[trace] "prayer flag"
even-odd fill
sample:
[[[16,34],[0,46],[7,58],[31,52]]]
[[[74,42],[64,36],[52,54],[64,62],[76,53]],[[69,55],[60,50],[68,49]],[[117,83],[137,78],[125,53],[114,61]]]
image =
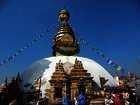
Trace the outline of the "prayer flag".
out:
[[[114,64],[114,68],[118,71],[122,70],[122,67],[120,65],[116,64],[115,66]]]

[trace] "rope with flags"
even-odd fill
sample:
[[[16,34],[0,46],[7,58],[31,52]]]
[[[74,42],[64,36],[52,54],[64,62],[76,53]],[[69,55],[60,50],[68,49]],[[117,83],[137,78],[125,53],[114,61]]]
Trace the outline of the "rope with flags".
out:
[[[32,39],[32,41],[25,46],[16,51],[16,53],[15,53],[11,56],[10,56],[5,59],[0,61],[0,67],[4,65],[9,63],[10,61],[14,60],[14,58],[18,56],[22,53],[27,49],[29,48],[37,42],[41,40],[45,35],[46,34],[41,34],[39,35],[38,36],[38,37]],[[47,11],[48,9],[48,13],[49,11],[54,9],[54,6],[52,5],[50,5],[50,7],[48,7]],[[47,29],[47,33],[49,30],[50,29]],[[66,1],[65,5],[67,3]],[[50,28],[50,27],[49,26],[49,28]]]
[[[19,56],[19,55],[25,51],[27,49],[31,47],[36,43],[42,39],[46,34],[39,34],[41,35],[36,35],[38,36],[34,38],[30,41],[32,42],[30,42],[25,46],[16,51],[13,55],[8,57],[5,59],[1,61],[0,62],[0,67],[6,64],[15,59],[15,57]],[[49,31],[48,29],[47,32]]]
[[[107,63],[107,64],[111,66],[117,71],[124,71],[123,67],[119,64],[115,63],[112,59],[105,55],[100,49],[93,47],[91,47],[87,41],[82,38],[79,40],[79,41],[83,43],[82,45],[84,45],[88,47],[94,52],[98,55],[102,57]]]

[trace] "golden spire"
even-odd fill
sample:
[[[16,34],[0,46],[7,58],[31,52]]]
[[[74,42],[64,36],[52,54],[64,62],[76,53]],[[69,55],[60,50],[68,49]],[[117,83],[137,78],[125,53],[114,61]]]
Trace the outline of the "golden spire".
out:
[[[69,33],[74,39],[75,40],[74,32],[73,31],[68,22],[69,18],[70,18],[70,14],[69,13],[66,9],[62,9],[59,14],[59,19],[61,23],[60,27],[57,33],[56,34],[56,38],[58,34],[59,37],[60,35],[61,37],[62,33]]]
[[[59,18],[61,22],[68,22],[70,16],[67,10],[66,9],[62,9],[59,14]]]
[[[66,9],[62,9],[59,14],[60,26],[58,31],[55,35],[54,40],[53,50],[53,54],[54,56],[59,55],[65,55],[69,56],[77,54],[80,51],[79,46],[75,38],[74,32],[73,31],[68,22],[69,18],[70,18],[70,14],[69,13]]]

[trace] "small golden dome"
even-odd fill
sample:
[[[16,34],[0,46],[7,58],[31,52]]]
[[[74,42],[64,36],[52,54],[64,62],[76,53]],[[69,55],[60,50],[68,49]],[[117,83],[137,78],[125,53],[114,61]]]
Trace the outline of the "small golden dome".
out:
[[[59,14],[59,18],[61,22],[67,22],[69,20],[69,16],[70,16],[68,11],[66,9],[62,9]]]

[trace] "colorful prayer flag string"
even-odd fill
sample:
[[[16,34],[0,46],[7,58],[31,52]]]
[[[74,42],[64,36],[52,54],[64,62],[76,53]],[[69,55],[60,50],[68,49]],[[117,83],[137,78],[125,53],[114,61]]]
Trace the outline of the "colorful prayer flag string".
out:
[[[26,50],[24,49],[28,49],[29,48],[37,42],[42,39],[45,35],[46,34],[41,34],[39,35],[35,38],[33,38],[33,40],[25,46],[24,47],[19,49],[20,50],[15,51],[17,52],[15,53],[11,56],[10,56],[7,58],[1,61],[0,62],[0,66],[1,66],[8,63],[13,60],[16,59],[14,58],[18,56]]]
[[[104,60],[105,58],[105,62],[106,61],[108,65],[110,65],[117,71],[124,71],[123,67],[120,65],[116,63],[104,54],[100,49],[93,47],[91,47],[87,41],[82,38],[78,41],[81,42],[83,43],[81,44],[86,44],[84,45],[90,48],[90,49],[98,55],[100,55]]]

